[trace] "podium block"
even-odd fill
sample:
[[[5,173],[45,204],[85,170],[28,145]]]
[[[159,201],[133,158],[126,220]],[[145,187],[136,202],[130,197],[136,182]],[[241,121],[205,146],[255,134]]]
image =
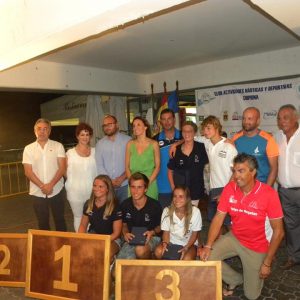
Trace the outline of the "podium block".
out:
[[[116,260],[116,300],[136,300],[140,299],[147,300],[203,300],[207,300],[222,299],[221,262],[183,261],[149,260]]]
[[[4,286],[25,287],[26,262],[27,240],[27,234],[19,234],[1,233],[0,236],[0,286]]]
[[[35,297],[41,299],[87,299],[91,300],[96,299],[108,300],[109,296],[109,276],[110,254],[110,236],[106,235],[72,233],[36,230],[29,230],[28,235],[27,267],[26,274],[26,287],[25,292],[26,296]]]

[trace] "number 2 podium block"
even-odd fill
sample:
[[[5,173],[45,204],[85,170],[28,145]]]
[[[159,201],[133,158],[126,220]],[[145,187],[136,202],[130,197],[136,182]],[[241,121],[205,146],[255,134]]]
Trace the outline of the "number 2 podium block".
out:
[[[183,261],[151,260],[116,260],[116,300],[136,300],[140,299],[147,300],[203,300],[207,300],[222,299],[221,262]]]
[[[100,299],[107,300],[109,296],[109,270],[110,236],[105,235],[72,233],[36,230],[29,230],[28,235],[28,242],[26,280],[26,295],[32,297],[43,299],[90,299]]]
[[[0,236],[0,286],[25,287],[26,261],[27,241],[27,234],[19,234],[1,233]]]

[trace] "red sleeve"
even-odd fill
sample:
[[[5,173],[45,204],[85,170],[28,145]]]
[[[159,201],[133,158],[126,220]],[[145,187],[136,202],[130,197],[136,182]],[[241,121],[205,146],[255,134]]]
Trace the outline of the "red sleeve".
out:
[[[233,188],[234,182],[229,182],[224,188],[222,192],[220,197],[219,202],[217,209],[219,211],[225,213],[229,212],[229,199],[230,195],[232,195]]]
[[[275,190],[271,189],[270,192],[269,201],[267,209],[267,215],[269,219],[274,219],[283,218],[283,213],[282,208],[278,194]]]

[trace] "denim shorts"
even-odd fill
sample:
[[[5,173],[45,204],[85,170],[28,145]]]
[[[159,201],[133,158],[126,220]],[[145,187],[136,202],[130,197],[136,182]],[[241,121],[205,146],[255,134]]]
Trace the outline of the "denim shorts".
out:
[[[134,245],[130,245],[126,242],[124,242],[117,256],[118,259],[136,259],[135,251],[135,247]],[[161,240],[161,238],[157,236],[155,236],[151,238],[148,244],[151,250],[152,253],[159,244]]]

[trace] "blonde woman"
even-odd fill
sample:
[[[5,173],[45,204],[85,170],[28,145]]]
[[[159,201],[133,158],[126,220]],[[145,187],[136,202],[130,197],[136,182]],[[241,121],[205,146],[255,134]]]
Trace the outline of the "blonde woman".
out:
[[[83,214],[78,232],[83,233],[87,232],[92,233],[110,235],[111,239],[111,262],[114,256],[119,252],[120,246],[120,238],[122,227],[122,214],[117,205],[117,201],[111,179],[106,175],[99,175],[94,179],[92,193],[90,198],[84,205]]]
[[[125,160],[126,174],[127,178],[130,178],[131,174],[138,172],[142,173],[147,176],[149,180],[149,184],[146,195],[156,200],[157,200],[158,196],[158,189],[156,179],[160,169],[160,152],[159,148],[158,143],[151,138],[151,132],[149,123],[144,119],[140,117],[135,117],[132,124],[133,126],[133,132],[134,138],[127,143]]]
[[[189,190],[187,187],[181,186],[176,186],[173,191],[173,197],[171,205],[163,210],[161,221],[161,230],[163,231],[162,242],[155,250],[155,256],[159,259],[161,259],[165,251],[168,251],[168,247],[170,244],[182,246],[178,252],[181,253],[180,259],[185,260],[194,260],[196,256],[198,242],[200,231],[202,227],[202,220],[200,210],[196,207],[192,205]]]

